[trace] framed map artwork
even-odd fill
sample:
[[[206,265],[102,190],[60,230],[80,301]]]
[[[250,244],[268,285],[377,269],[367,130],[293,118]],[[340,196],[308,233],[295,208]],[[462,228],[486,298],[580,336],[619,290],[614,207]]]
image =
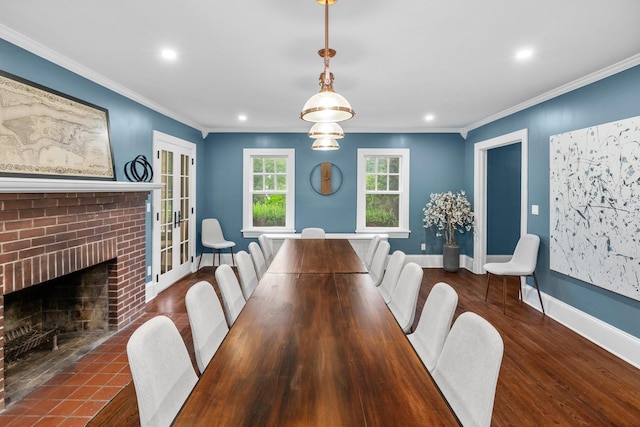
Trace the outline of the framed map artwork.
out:
[[[4,72],[0,71],[0,175],[7,176],[38,177],[54,177],[84,179],[115,180],[113,160],[109,132],[109,123],[107,110]]]

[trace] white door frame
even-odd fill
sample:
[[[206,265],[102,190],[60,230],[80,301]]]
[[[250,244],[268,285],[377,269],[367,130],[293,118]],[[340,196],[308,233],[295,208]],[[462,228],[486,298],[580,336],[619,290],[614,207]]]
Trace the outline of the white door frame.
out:
[[[487,253],[487,223],[486,219],[487,213],[487,154],[488,150],[521,142],[521,186],[520,231],[521,235],[526,234],[528,229],[527,223],[528,191],[528,129],[523,129],[474,144],[474,210],[476,222],[474,236],[474,250],[473,273],[478,274],[485,274],[483,267],[486,262]]]
[[[166,147],[175,146],[177,150],[187,151],[192,161],[190,167],[189,193],[192,210],[190,217],[191,225],[189,228],[189,253],[193,255],[189,259],[177,273],[176,277],[172,276],[169,278],[171,283],[158,283],[161,261],[159,247],[160,249],[160,231],[158,224],[157,216],[160,212],[161,194],[161,189],[153,190],[152,247],[152,279],[153,287],[151,292],[147,292],[147,301],[154,298],[157,294],[172,284],[176,280],[192,271],[195,264],[196,238],[196,217],[195,213],[196,201],[195,197],[196,193],[196,144],[178,138],[158,131],[153,130],[153,152],[154,157],[153,161],[154,165],[158,164],[157,154],[160,149],[166,149]],[[161,171],[157,166],[153,166],[156,171],[154,175],[154,182],[161,183]]]

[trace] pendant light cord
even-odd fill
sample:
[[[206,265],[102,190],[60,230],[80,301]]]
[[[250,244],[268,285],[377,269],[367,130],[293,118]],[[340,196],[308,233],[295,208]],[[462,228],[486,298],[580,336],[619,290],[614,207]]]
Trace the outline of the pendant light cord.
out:
[[[325,46],[324,55],[325,75],[324,79],[327,86],[331,84],[329,66],[329,51],[328,42],[329,20],[328,16],[329,12],[329,0],[325,0]]]

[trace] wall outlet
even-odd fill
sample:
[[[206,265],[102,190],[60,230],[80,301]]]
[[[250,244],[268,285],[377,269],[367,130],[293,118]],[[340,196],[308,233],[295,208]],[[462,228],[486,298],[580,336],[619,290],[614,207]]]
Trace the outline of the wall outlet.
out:
[[[538,215],[539,213],[539,206],[537,205],[532,205],[531,207],[532,215]]]
[[[152,268],[153,267],[149,266],[147,268],[147,276],[151,276],[152,272]]]
[[[426,243],[422,243],[421,246],[421,250],[424,251],[426,250]]]

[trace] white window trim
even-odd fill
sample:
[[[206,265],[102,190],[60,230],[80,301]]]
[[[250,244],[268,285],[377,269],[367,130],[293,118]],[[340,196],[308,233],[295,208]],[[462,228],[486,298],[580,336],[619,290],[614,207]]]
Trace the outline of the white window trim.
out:
[[[388,235],[393,238],[408,238],[410,234],[409,223],[409,205],[410,149],[358,149],[357,182],[357,206],[356,233],[383,233]],[[400,157],[400,198],[399,227],[366,227],[365,208],[365,182],[366,163],[365,158],[368,156],[395,156]]]
[[[243,237],[248,238],[254,238],[264,233],[295,233],[295,149],[243,149]],[[286,214],[285,227],[265,227],[259,228],[253,227],[252,196],[251,190],[253,169],[251,158],[255,156],[277,156],[286,158],[287,168]]]

